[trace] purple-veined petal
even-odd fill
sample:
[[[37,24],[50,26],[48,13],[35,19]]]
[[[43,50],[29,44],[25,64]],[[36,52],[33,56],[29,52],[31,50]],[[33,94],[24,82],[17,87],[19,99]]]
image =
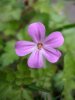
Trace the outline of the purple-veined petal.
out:
[[[35,46],[35,43],[27,41],[17,41],[15,47],[16,54],[19,56],[24,56],[30,53],[34,50]]]
[[[58,61],[61,56],[61,52],[59,50],[51,48],[52,47],[45,47],[43,51],[43,54],[48,61],[52,63],[54,63]]]
[[[44,64],[43,57],[41,50],[36,50],[33,52],[32,53],[29,58],[28,61],[28,66],[31,68],[42,68]]]
[[[33,41],[37,42],[36,43],[40,41],[43,41],[45,37],[45,26],[40,22],[35,22],[37,23],[33,23],[29,25],[28,30],[29,35],[32,37]]]
[[[64,41],[64,37],[63,37],[61,32],[54,32],[51,34],[47,37],[46,36],[45,43],[46,44],[54,48],[61,47],[59,46],[63,45]]]

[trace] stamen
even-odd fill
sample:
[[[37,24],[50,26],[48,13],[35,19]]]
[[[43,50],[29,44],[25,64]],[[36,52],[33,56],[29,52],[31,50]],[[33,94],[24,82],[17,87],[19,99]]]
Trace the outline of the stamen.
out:
[[[44,46],[43,45],[42,43],[38,43],[37,45],[38,49],[40,49]]]

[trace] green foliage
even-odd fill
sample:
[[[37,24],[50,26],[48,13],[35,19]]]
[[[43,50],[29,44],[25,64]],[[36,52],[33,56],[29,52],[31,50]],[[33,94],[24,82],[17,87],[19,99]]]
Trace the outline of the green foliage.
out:
[[[72,100],[72,94],[71,96],[72,89],[75,89],[75,80],[74,82],[75,72],[74,68],[75,66],[75,58],[74,54],[75,50],[75,45],[73,43],[75,40],[75,36],[74,31],[75,33],[75,28],[71,28],[73,29],[69,29],[63,30],[63,33],[65,38],[65,42],[64,47],[65,45],[64,49],[65,47],[65,52],[64,65],[64,69],[63,73],[64,73],[63,77],[64,81],[64,90],[65,100]]]
[[[1,0],[0,3],[0,21],[2,22],[9,21],[13,19],[14,20],[19,20],[21,13],[21,8],[22,10],[21,3],[18,1],[20,0],[10,0],[12,1],[9,0],[5,1],[7,0]]]
[[[35,10],[39,10],[40,12],[49,13],[50,13],[50,0],[47,0],[47,2],[44,0],[37,0],[39,1],[35,3],[37,4],[34,5]]]
[[[15,47],[15,42],[16,41],[12,40],[8,42],[7,41],[5,48],[4,49],[4,53],[1,55],[0,60],[3,67],[7,66],[11,64],[15,61],[18,60],[18,56],[15,54],[14,45]]]
[[[61,0],[56,4],[54,6],[51,2],[51,0],[36,0],[34,3],[34,0],[26,0],[29,1],[28,4],[25,4],[25,0],[0,0],[0,100],[34,100],[34,96],[35,98],[36,96],[37,100],[41,100],[40,99],[38,95],[40,94],[44,99],[45,100],[57,100],[56,98],[60,97],[59,96],[59,95],[55,97],[53,94],[56,90],[56,89],[61,92],[61,95],[60,96],[62,100],[73,100],[73,96],[72,91],[75,90],[75,67],[75,44],[74,46],[75,38],[75,24],[71,25],[66,25],[69,24],[70,24],[65,16],[64,12],[63,11],[63,0],[61,3]],[[64,45],[60,48],[59,48],[63,53],[61,59],[58,63],[54,64],[50,64],[49,62],[46,62],[46,64],[45,68],[39,69],[30,69],[27,64],[27,62],[28,56],[22,57],[18,57],[15,53],[15,49],[14,49],[16,41],[19,40],[31,40],[31,39],[28,35],[27,28],[30,22],[31,23],[36,21],[40,21],[43,22],[46,27],[46,35],[50,34],[50,32],[55,31],[61,31],[65,39],[65,41]],[[64,68],[60,71],[60,67]],[[64,99],[63,97],[64,95]]]
[[[31,70],[31,76],[34,80],[35,83],[36,81],[36,85],[42,87],[46,88],[47,89],[51,88],[51,82],[50,84],[51,78],[54,74],[56,70],[56,66],[52,65],[47,62],[47,64],[46,68],[35,70]],[[47,73],[46,74],[46,72],[47,72]]]

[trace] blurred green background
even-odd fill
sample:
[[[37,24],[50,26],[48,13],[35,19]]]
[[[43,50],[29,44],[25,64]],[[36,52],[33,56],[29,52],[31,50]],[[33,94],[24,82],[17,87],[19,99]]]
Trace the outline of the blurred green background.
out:
[[[75,11],[73,7],[72,3],[75,3],[74,0],[56,0],[56,3],[55,0],[0,0],[0,100],[75,100],[75,22],[74,24],[75,18]],[[62,56],[58,63],[54,64],[52,64],[48,62],[46,62],[46,67],[41,69],[30,69],[27,65],[27,60],[28,56],[23,57],[19,57],[15,54],[15,50],[14,47],[17,40],[30,40],[32,39],[28,36],[27,29],[27,28],[30,23],[36,22],[38,21],[43,22],[46,28],[46,35],[47,35],[54,31],[59,31],[63,34],[65,41],[64,45],[60,48],[58,49],[62,52]],[[70,5],[72,5],[71,9]]]

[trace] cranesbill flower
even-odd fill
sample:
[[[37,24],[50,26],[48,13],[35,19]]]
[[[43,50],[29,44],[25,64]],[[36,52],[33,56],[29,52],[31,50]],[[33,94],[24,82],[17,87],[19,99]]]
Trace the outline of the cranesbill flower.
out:
[[[49,62],[54,63],[56,63],[59,59],[61,56],[61,52],[58,50],[56,49],[59,47],[64,43],[64,39],[61,33],[62,32],[55,31],[57,32],[52,32],[49,36],[45,37],[45,26],[40,22],[37,22],[30,24],[28,28],[28,32],[31,37],[33,41],[33,42],[26,41],[22,40],[21,41],[17,41],[15,47],[16,54],[19,56],[24,56],[31,53],[31,54],[28,60],[28,66],[32,68],[42,68],[44,65],[44,61],[46,58]]]

